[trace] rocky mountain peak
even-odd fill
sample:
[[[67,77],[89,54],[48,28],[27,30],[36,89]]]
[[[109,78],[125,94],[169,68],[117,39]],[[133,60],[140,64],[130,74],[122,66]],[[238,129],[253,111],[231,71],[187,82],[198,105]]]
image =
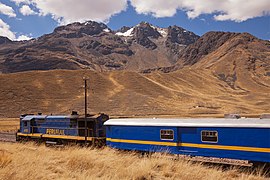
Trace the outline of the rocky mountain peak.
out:
[[[131,42],[135,42],[140,45],[148,49],[153,49],[157,48],[157,45],[150,39],[157,39],[162,36],[156,27],[146,22],[142,22],[132,28],[124,26],[114,34],[116,35],[124,37],[129,38]]]
[[[146,22],[142,22],[137,25],[131,28],[125,27],[120,29],[123,30],[117,33],[116,34],[116,35],[128,37],[132,37],[132,41],[148,49],[152,49],[152,50],[157,48],[157,45],[150,39],[157,39],[162,36],[157,30],[154,26]]]
[[[168,41],[173,42],[171,43],[176,43],[184,45],[188,45],[194,43],[198,38],[199,40],[199,36],[195,34],[192,32],[188,31],[185,29],[181,27],[175,25],[173,26],[169,26],[168,29]]]
[[[6,37],[0,36],[0,44],[5,44],[13,42],[10,40],[10,39]]]
[[[63,26],[57,27],[54,31],[54,33],[67,38],[78,38],[83,36],[84,35],[96,35],[101,33],[102,32],[111,32],[111,31],[105,24],[96,22],[94,21],[86,21],[85,23],[81,23],[77,22],[73,23]]]
[[[212,32],[208,32],[201,37],[194,43],[187,47],[181,55],[181,58],[185,60],[185,65],[192,65],[196,63],[200,58],[216,50],[220,47],[226,42],[230,39],[239,35],[243,36],[239,33],[223,32],[218,32],[210,31]],[[230,45],[232,46],[236,46],[236,44],[234,45],[232,45],[236,42],[232,42],[234,43]],[[243,42],[240,43],[243,44]]]
[[[132,27],[124,26],[122,27],[118,30],[116,32],[124,33],[128,31],[130,29],[132,29],[130,28]]]
[[[134,35],[138,38],[148,38],[148,37],[152,38],[156,38],[156,39],[160,37],[161,37],[161,35],[157,30],[157,28],[150,24],[146,22],[141,22],[141,23],[134,27]]]
[[[142,22],[137,25],[132,27],[123,26],[122,28],[117,31],[116,35],[129,37],[142,38],[149,38],[147,37],[154,38],[158,39],[157,38],[161,37],[161,34],[159,33],[158,28],[154,26],[147,22]],[[161,29],[160,27],[159,29]]]

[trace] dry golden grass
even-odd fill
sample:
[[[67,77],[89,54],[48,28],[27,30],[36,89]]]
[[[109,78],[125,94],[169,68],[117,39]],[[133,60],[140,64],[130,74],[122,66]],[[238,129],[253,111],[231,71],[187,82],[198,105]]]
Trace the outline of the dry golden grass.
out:
[[[16,132],[19,127],[19,118],[0,118],[0,132]]]
[[[153,157],[139,157],[138,155],[131,152],[120,152],[109,148],[99,149],[95,149],[76,147],[67,147],[59,149],[46,147],[43,145],[38,146],[32,143],[26,144],[13,144],[0,142],[0,179],[71,179],[155,179],[205,179],[209,180],[228,179],[264,179],[262,171],[248,172],[244,172],[236,168],[232,168],[225,171],[218,167],[211,167],[197,163],[192,163],[187,161],[179,160],[174,161],[164,157],[163,155],[157,154]]]

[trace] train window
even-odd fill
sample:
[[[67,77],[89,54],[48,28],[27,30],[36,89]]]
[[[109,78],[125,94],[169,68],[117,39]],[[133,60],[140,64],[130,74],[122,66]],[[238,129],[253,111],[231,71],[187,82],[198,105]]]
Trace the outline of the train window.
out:
[[[205,131],[201,131],[201,141],[204,142],[208,142],[217,143],[218,141],[218,132],[216,131],[209,131],[203,130]]]
[[[160,139],[165,140],[173,140],[174,138],[174,131],[169,129],[164,129],[160,130]]]
[[[37,119],[36,122],[37,125],[40,125],[45,122],[45,119]]]
[[[76,128],[77,126],[77,119],[71,119],[70,122],[70,128]]]
[[[23,123],[25,128],[27,125],[27,121],[24,121]]]

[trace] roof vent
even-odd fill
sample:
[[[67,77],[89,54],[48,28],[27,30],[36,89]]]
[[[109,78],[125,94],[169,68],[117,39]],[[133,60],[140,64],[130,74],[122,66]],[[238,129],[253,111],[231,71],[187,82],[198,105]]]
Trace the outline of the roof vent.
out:
[[[224,114],[224,118],[229,119],[237,119],[241,118],[241,115],[237,114]]]
[[[260,119],[270,119],[270,114],[262,114],[260,117]]]

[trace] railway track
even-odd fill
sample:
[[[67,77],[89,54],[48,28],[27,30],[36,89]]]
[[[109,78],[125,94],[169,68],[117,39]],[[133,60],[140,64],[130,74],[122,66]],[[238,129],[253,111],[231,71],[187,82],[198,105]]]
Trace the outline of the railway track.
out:
[[[9,142],[16,142],[16,133],[12,132],[14,133],[4,132],[0,132],[0,141]]]
[[[248,167],[252,167],[253,165],[254,164],[250,162],[245,160],[233,159],[223,158],[207,157],[197,156],[181,155],[177,155],[165,154],[167,155],[163,155],[163,157],[173,160],[181,160],[179,159],[195,162],[207,163],[214,164],[230,165],[237,166]],[[156,156],[159,157],[159,156],[160,155]]]

